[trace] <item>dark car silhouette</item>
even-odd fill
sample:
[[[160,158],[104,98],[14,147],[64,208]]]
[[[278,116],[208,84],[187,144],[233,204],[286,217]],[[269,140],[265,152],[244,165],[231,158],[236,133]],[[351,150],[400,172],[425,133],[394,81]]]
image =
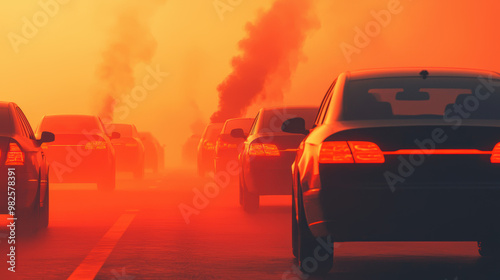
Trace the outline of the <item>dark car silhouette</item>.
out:
[[[301,144],[293,166],[293,185],[292,230],[293,250],[303,269],[313,257],[318,265],[314,272],[327,272],[333,264],[333,242],[362,241],[478,241],[480,255],[485,256],[500,256],[500,250],[500,164],[500,75],[494,72],[474,70],[439,68],[421,69],[407,68],[347,72],[339,75],[326,94],[312,130],[307,130],[302,119],[291,119],[283,124],[283,131],[308,134]],[[314,256],[322,256],[320,260]]]
[[[37,130],[37,135],[43,131],[47,130],[53,132],[56,136],[56,141],[50,144],[44,145],[46,155],[51,167],[51,178],[54,182],[61,183],[96,183],[99,190],[114,190],[116,181],[115,166],[115,152],[110,139],[115,139],[120,137],[119,133],[114,132],[110,135],[108,135],[102,122],[97,116],[87,115],[49,115],[44,116]]]
[[[0,194],[0,215],[14,215],[17,219],[16,224],[23,230],[31,231],[47,227],[49,222],[49,177],[46,156],[42,148],[42,144],[54,141],[54,134],[45,131],[41,132],[37,139],[30,124],[20,108],[13,102],[0,102],[0,167],[1,171],[0,178],[4,189]]]
[[[318,109],[315,107],[278,107],[274,108],[265,108],[260,110],[256,117],[248,137],[237,131],[233,131],[233,136],[242,138],[246,137],[244,144],[243,150],[240,155],[240,162],[241,168],[239,184],[240,202],[246,212],[255,212],[259,207],[261,195],[287,195],[291,194],[290,187],[292,183],[291,176],[291,166],[295,157],[296,150],[304,137],[304,134],[292,134],[281,131],[281,127],[284,121],[289,118],[300,117],[306,120],[306,125],[311,128]]]

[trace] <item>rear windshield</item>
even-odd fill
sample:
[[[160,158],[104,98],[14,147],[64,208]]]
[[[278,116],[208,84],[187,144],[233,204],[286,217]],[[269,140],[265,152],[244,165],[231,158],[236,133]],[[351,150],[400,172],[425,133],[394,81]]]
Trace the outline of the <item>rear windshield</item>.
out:
[[[387,78],[356,80],[347,83],[344,94],[342,120],[402,119],[451,119],[455,118],[482,119],[489,119],[496,120],[500,119],[500,80],[490,80],[486,77],[482,78],[454,77],[429,77],[425,79],[414,77],[406,78]]]
[[[0,107],[0,134],[4,135],[8,135],[14,133],[14,130],[13,121],[9,113],[9,111],[8,107]]]
[[[253,123],[254,119],[239,119],[237,120],[229,120],[225,123],[223,131],[224,134],[230,134],[233,129],[239,129],[237,128],[243,129],[247,135]]]
[[[94,133],[98,133],[102,132],[102,127],[100,123],[96,117],[90,116],[47,116],[43,118],[43,119],[38,129],[38,132],[45,131],[49,131],[55,134],[75,134]]]
[[[222,131],[223,125],[222,123],[217,123],[215,124],[209,124],[206,129],[203,135],[203,139],[215,141],[218,137],[221,131]]]
[[[278,109],[266,110],[264,111],[262,117],[262,122],[259,128],[258,127],[258,132],[281,132],[282,123],[288,119],[300,117],[304,119],[306,123],[306,128],[310,129],[313,127],[314,121],[318,112],[318,108],[276,108]]]
[[[136,137],[137,135],[137,133],[134,127],[135,126],[124,124],[112,124],[107,127],[107,128],[109,131],[110,132],[116,132],[120,133],[120,136],[123,137]]]

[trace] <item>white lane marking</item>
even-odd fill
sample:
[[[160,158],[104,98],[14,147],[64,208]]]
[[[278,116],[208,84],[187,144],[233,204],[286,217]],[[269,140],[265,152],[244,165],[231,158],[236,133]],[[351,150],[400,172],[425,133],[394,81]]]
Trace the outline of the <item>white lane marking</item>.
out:
[[[68,280],[90,280],[94,279],[120,239],[137,214],[136,213],[128,213],[122,215],[101,239],[82,262],[69,277]],[[136,211],[129,211],[132,212],[138,212]]]

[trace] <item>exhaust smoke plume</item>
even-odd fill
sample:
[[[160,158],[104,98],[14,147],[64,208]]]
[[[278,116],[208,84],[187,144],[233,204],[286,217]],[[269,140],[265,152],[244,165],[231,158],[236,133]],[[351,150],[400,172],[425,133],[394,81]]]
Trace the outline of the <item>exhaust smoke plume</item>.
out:
[[[246,29],[249,36],[238,43],[242,54],[232,59],[233,72],[217,87],[219,94],[218,111],[211,116],[211,122],[223,122],[227,119],[243,116],[251,105],[262,99],[272,99],[282,102],[284,91],[289,84],[291,75],[296,68],[303,55],[301,51],[308,32],[319,26],[315,16],[311,15],[312,5],[312,0],[276,0],[270,10],[260,15],[256,22],[247,24]]]
[[[150,62],[156,50],[157,43],[150,29],[148,20],[156,9],[165,1],[154,0],[131,5],[118,16],[116,23],[113,29],[110,33],[110,40],[108,45],[104,50],[102,54],[102,60],[97,69],[97,77],[99,82],[98,97],[99,102],[98,115],[107,122],[113,122],[113,113],[115,105],[119,100],[120,96],[129,93],[135,85],[134,69],[138,64]]]

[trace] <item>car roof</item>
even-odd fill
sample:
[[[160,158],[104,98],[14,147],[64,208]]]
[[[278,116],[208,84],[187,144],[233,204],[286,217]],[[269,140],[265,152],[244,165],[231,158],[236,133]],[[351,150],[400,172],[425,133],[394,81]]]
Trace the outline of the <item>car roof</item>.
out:
[[[254,118],[234,118],[226,120],[225,124],[226,123],[232,122],[236,121],[249,120],[254,120]]]
[[[266,107],[261,109],[261,110],[266,111],[278,110],[289,109],[295,110],[296,109],[314,109],[318,110],[318,107],[316,106],[283,106],[279,107],[277,106],[275,107]]]
[[[114,123],[110,124],[113,126],[124,127],[134,127],[134,125],[132,124]]]
[[[1,101],[0,102],[0,107],[4,108],[9,106],[10,104],[14,104],[13,102]]]
[[[48,118],[97,118],[96,116],[92,115],[83,115],[70,114],[66,115],[46,115],[43,117]]]
[[[407,67],[405,68],[390,68],[370,69],[350,71],[346,71],[346,75],[352,80],[377,78],[398,77],[420,77],[420,73],[424,70],[428,72],[429,77],[435,76],[458,77],[467,77],[490,76],[500,79],[500,74],[496,72],[487,70],[473,69],[463,68],[441,67]]]

